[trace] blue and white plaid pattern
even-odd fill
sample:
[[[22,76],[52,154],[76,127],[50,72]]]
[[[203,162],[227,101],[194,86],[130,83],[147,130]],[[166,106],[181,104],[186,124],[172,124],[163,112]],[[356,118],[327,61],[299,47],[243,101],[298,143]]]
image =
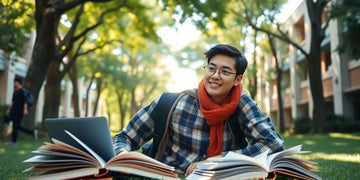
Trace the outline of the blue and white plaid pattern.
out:
[[[165,152],[160,161],[175,167],[179,173],[184,172],[189,164],[194,162],[203,160],[207,158],[207,150],[209,143],[210,129],[199,108],[199,101],[188,95],[184,95],[179,101],[173,112],[171,122],[169,126],[169,142],[166,148]],[[230,151],[235,151],[247,155],[254,156],[268,149],[272,152],[284,150],[283,141],[279,134],[275,131],[274,126],[270,118],[263,114],[249,95],[243,93],[239,105],[239,119],[241,127],[250,145],[244,149],[240,149],[232,136],[227,121],[224,127],[223,142],[223,155]],[[116,154],[124,150],[130,151],[139,149],[145,143],[151,139],[154,129],[153,110],[159,100],[159,95],[151,104],[137,112],[126,127],[119,133],[114,138],[113,142]]]

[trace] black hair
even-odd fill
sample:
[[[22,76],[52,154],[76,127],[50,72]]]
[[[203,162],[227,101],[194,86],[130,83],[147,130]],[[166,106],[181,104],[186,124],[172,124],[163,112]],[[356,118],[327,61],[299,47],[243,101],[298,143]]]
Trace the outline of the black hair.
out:
[[[13,80],[20,83],[21,86],[22,82],[22,79],[18,78],[16,78]]]
[[[247,67],[247,61],[246,59],[238,49],[232,46],[225,44],[219,44],[215,46],[211,48],[211,49],[204,53],[207,59],[207,63],[211,62],[210,61],[215,55],[220,54],[227,55],[225,56],[233,57],[235,60],[236,75],[243,75]]]

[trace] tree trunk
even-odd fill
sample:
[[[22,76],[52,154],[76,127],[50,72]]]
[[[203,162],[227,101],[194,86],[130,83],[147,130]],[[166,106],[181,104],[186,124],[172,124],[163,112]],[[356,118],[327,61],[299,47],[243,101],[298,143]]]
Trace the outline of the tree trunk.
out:
[[[75,63],[71,65],[71,67],[68,72],[73,86],[73,93],[72,98],[74,111],[74,115],[75,117],[79,117],[81,116],[80,113],[79,90],[78,86],[77,69],[76,65]]]
[[[98,107],[98,105],[99,101],[102,88],[102,78],[98,78],[96,79],[97,85],[97,95],[96,100],[94,106],[93,116],[96,116],[97,111]]]
[[[323,89],[321,73],[321,51],[322,31],[321,27],[322,23],[322,19],[321,18],[323,10],[322,4],[325,3],[321,0],[314,2],[311,0],[306,0],[310,20],[311,26],[311,39],[310,50],[309,55],[307,59],[308,63],[310,87],[314,105],[313,114],[313,126],[312,132],[317,133],[323,133],[323,126],[325,119],[325,102],[323,94]]]
[[[85,117],[88,117],[88,114],[90,110],[89,110],[90,92],[93,81],[95,77],[95,73],[93,73],[91,78],[90,81],[89,85],[86,91],[86,95],[85,108],[86,106],[85,111]]]
[[[119,128],[124,128],[125,126],[125,121],[124,123],[125,119],[126,105],[123,104],[124,100],[123,102],[124,92],[121,92],[117,90],[116,91],[119,106],[120,116],[120,125],[121,127]]]
[[[248,89],[247,90],[249,91],[250,95],[253,99],[255,99],[257,94],[257,72],[257,65],[256,60],[257,52],[256,50],[253,53],[253,65],[252,63],[251,67],[249,63],[247,70],[250,73],[248,74],[250,78],[247,79],[249,83]],[[257,46],[257,39],[256,41],[257,33],[259,31],[255,30],[253,40],[253,48],[256,49]],[[244,50],[243,53],[245,53]]]
[[[279,60],[278,60],[273,37],[268,33],[268,37],[272,53],[275,60],[276,70],[276,78],[277,86],[278,104],[278,113],[277,111],[278,116],[279,128],[280,133],[284,133],[285,132],[284,111],[282,93],[282,82],[281,84],[282,78],[282,70],[280,66],[279,65]]]
[[[36,105],[39,95],[39,93],[45,79],[47,70],[51,61],[53,60],[55,53],[55,39],[57,26],[58,22],[58,18],[53,9],[47,7],[46,4],[43,4],[42,1],[36,0],[36,11],[35,15],[36,27],[36,37],[32,56],[28,71],[27,72],[26,79],[24,83],[24,87],[27,88],[34,98],[34,104]],[[28,116],[25,117],[24,124],[31,127],[35,124],[35,108],[31,108]]]
[[[257,53],[256,49],[257,45],[257,39],[256,41],[257,36],[258,32],[257,34],[258,31],[255,31],[254,35],[253,39],[254,37],[254,45],[253,49],[254,47],[253,60],[253,69],[252,67],[253,73],[253,88],[251,93],[251,97],[254,99],[256,98],[257,94],[257,65],[256,61]]]
[[[112,106],[109,101],[109,98],[106,97],[105,99],[106,107],[107,107],[106,110],[107,118],[108,116],[109,127],[111,127],[112,118],[111,117],[112,112],[109,107]]]
[[[311,48],[308,62],[309,74],[311,74],[310,83],[311,92],[313,100],[314,105],[313,114],[313,127],[312,132],[317,133],[322,133],[323,131],[323,126],[325,118],[325,102],[323,94],[323,90],[321,72],[320,51],[320,45],[314,48],[312,44]]]
[[[136,93],[136,88],[133,88],[131,91],[131,108],[130,106],[131,111],[129,112],[131,112],[131,116],[133,116],[137,111],[137,107],[136,98],[135,98],[136,96],[135,91]]]
[[[62,79],[59,74],[59,62],[53,61],[52,61],[49,66],[46,78],[45,93],[45,99],[43,113],[43,117],[46,118],[54,118],[58,117],[59,113],[60,99],[60,93],[61,79]]]

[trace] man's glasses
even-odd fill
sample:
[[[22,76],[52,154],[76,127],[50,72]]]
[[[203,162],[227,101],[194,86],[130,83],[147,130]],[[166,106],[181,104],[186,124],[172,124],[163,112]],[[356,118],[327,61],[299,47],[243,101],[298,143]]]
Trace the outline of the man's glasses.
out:
[[[229,75],[236,74],[236,73],[230,71],[224,68],[218,69],[220,70],[216,69],[216,67],[212,65],[208,65],[203,67],[205,68],[207,74],[212,75],[213,75],[218,71],[220,75],[223,78],[227,78],[231,76]]]

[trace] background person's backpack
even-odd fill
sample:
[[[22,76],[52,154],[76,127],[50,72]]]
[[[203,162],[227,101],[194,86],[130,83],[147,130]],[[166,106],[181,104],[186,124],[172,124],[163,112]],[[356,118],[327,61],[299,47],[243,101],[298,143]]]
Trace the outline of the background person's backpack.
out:
[[[34,102],[32,94],[26,89],[24,88],[22,88],[24,92],[25,96],[25,100],[27,104],[28,109],[29,108],[33,106]]]
[[[154,128],[153,139],[152,143],[147,143],[142,146],[142,153],[147,155],[160,161],[161,156],[164,154],[166,145],[168,144],[168,127],[171,119],[172,113],[180,98],[185,95],[189,95],[194,98],[197,98],[197,94],[191,90],[187,90],[180,93],[169,93],[167,92],[162,94],[157,105],[154,110],[155,115],[154,118]],[[229,125],[231,132],[239,146],[243,148],[247,147],[248,143],[245,138],[245,136],[240,126],[239,122],[237,118],[238,110],[229,117]]]

